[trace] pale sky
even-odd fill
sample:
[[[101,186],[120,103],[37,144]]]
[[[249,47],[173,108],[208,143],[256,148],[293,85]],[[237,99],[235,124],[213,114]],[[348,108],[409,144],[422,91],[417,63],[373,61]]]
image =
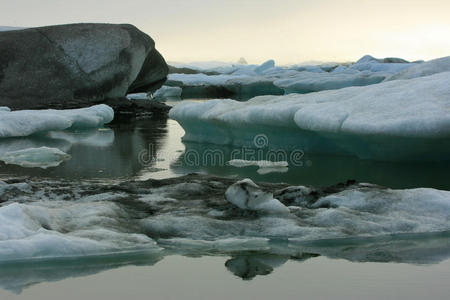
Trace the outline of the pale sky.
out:
[[[84,22],[131,23],[150,35],[156,42],[156,46],[167,60],[184,62],[213,60],[222,61],[235,61],[244,56],[249,63],[260,63],[268,59],[275,59],[278,65],[312,60],[325,61],[344,61],[355,60],[367,53],[377,57],[395,56],[411,60],[428,59],[450,55],[450,0],[286,0],[80,0],[76,1],[60,0],[0,0],[0,26],[40,26],[56,24]]]

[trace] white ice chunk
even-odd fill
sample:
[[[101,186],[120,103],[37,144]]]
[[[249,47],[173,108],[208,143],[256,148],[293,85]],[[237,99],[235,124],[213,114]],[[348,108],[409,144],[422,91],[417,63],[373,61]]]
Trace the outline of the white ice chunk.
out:
[[[237,167],[258,166],[259,168],[257,171],[258,174],[263,175],[271,173],[284,173],[288,171],[288,163],[285,161],[281,161],[275,162],[264,160],[258,161],[254,161],[238,159],[234,159],[229,161],[228,160],[228,164],[232,166]]]
[[[10,108],[9,107],[1,106],[0,107],[0,111],[6,112],[10,112]]]
[[[265,175],[271,173],[285,173],[289,171],[288,167],[266,167],[262,168],[259,168],[257,171],[257,173],[261,175]]]
[[[288,167],[288,163],[285,161],[280,161],[276,162],[264,160],[256,161],[238,159],[234,159],[227,162],[232,166],[237,167],[257,166],[261,168],[269,168],[284,167]]]
[[[149,100],[149,97],[147,93],[131,93],[133,94],[128,94],[126,97],[127,99],[132,100]]]
[[[32,168],[38,167],[44,169],[51,167],[55,167],[59,165],[64,161],[68,160],[72,157],[70,155],[56,148],[41,147],[39,148],[31,148],[15,151],[5,153],[0,156],[0,160],[7,164],[11,164]]]
[[[316,209],[323,207],[332,207],[328,209],[319,209],[314,217],[310,221],[314,224],[335,229],[340,228],[346,228],[356,232],[360,235],[378,235],[405,232],[435,232],[448,230],[450,214],[450,192],[424,188],[400,190],[382,189],[367,187],[360,187],[355,189],[351,189],[327,196],[318,200],[312,207]]]
[[[248,179],[243,180],[239,181],[229,187],[226,192],[225,195],[226,200],[242,209],[246,209],[251,210],[268,212],[275,213],[289,213],[289,209],[285,206],[278,200],[273,198],[273,194],[266,192],[262,191],[259,186],[255,184],[252,180]]]
[[[72,128],[79,128],[100,127],[112,121],[114,117],[114,112],[112,108],[106,105],[102,104],[86,108],[63,110],[29,110],[13,111],[9,112],[0,110],[0,138],[5,137],[14,137],[31,135],[35,133],[49,131],[57,131]]]

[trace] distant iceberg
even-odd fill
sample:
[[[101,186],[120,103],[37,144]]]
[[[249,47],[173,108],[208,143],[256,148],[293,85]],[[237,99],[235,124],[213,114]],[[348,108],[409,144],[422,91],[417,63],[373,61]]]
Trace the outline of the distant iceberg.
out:
[[[431,75],[444,72],[450,72],[450,56],[436,59],[426,62],[417,64],[398,73],[393,75],[385,80],[390,80],[409,79]]]
[[[233,64],[223,65],[208,65],[212,68],[203,68],[209,64],[194,64],[188,65],[199,73],[189,74],[177,73],[169,74],[167,85],[183,88],[183,97],[206,98],[231,98],[246,99],[260,95],[281,95],[287,93],[306,93],[343,88],[353,86],[365,86],[379,83],[396,74],[417,65],[417,63],[411,63],[399,58],[390,58],[378,59],[367,54],[354,64],[346,63],[342,64],[336,63],[329,63],[317,65],[306,65],[276,66],[275,60],[269,60],[260,65]]]

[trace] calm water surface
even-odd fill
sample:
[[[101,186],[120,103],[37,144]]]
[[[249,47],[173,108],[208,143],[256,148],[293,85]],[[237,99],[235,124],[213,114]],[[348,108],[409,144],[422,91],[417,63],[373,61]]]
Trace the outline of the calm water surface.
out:
[[[290,261],[272,271],[270,275],[255,277],[252,281],[242,279],[232,274],[225,266],[228,257],[209,257],[195,258],[176,256],[170,256],[152,266],[127,266],[81,277],[69,278],[54,282],[46,282],[28,287],[19,294],[15,294],[9,291],[0,290],[0,299],[31,299],[35,300],[54,299],[121,299],[275,299],[426,299],[447,299],[450,294],[450,259],[432,266],[401,264],[373,263],[353,263],[343,260],[335,260],[319,257],[302,262]]]

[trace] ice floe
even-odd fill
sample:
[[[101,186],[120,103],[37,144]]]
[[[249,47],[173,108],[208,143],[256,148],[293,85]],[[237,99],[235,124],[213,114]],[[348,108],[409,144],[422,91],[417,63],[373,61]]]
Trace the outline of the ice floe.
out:
[[[257,166],[261,168],[265,168],[288,167],[288,163],[285,161],[278,161],[276,162],[264,160],[262,161],[254,161],[238,159],[234,159],[227,162],[231,165],[237,167]]]
[[[206,142],[220,144],[231,144],[237,146],[252,146],[254,137],[260,134],[266,134],[270,148],[299,149],[305,152],[350,154],[363,158],[369,158],[381,160],[448,160],[450,128],[450,117],[448,113],[450,102],[450,71],[434,75],[406,80],[390,81],[363,87],[353,87],[330,91],[300,95],[294,94],[283,96],[267,96],[257,97],[245,102],[230,100],[213,100],[201,103],[188,101],[178,104],[170,111],[169,116],[179,122],[186,132],[184,141]]]
[[[0,138],[26,136],[41,132],[50,131],[57,131],[72,128],[79,128],[100,127],[112,121],[114,117],[114,112],[112,108],[103,104],[86,108],[63,110],[32,110],[10,111],[0,110]]]
[[[64,152],[56,148],[51,148],[43,146],[39,148],[30,148],[9,152],[4,153],[0,155],[0,160],[7,164],[11,164],[18,165],[24,167],[36,167],[45,169],[49,167],[55,167],[59,165],[64,161],[68,160],[72,157]]]
[[[302,257],[301,253],[307,252],[353,260],[372,261],[368,254],[384,248],[385,253],[397,254],[393,256],[373,256],[375,260],[419,262],[438,261],[450,256],[448,249],[450,206],[450,192],[426,188],[395,190],[367,184],[350,184],[321,188],[262,183],[257,185],[249,180],[236,181],[232,179],[211,177],[199,175],[189,175],[184,177],[161,180],[135,181],[108,184],[85,181],[49,181],[17,180],[0,182],[0,264],[23,260],[42,258],[49,259],[80,256],[99,255],[144,250],[195,255],[219,253],[237,255],[250,252],[263,254]]]
[[[288,162],[284,161],[278,161],[276,162],[264,160],[260,161],[254,161],[238,159],[235,159],[228,161],[228,164],[232,166],[242,168],[240,167],[257,166],[260,168],[256,171],[260,174],[263,175],[271,173],[283,173],[288,171]]]
[[[3,227],[0,231],[0,261],[43,258],[69,257],[111,253],[114,252],[132,250],[137,248],[158,249],[154,242],[145,235],[125,233],[113,229],[120,221],[120,208],[112,202],[99,201],[94,203],[90,201],[89,203],[72,203],[61,206],[62,202],[27,204],[11,203],[0,208],[0,223]]]

